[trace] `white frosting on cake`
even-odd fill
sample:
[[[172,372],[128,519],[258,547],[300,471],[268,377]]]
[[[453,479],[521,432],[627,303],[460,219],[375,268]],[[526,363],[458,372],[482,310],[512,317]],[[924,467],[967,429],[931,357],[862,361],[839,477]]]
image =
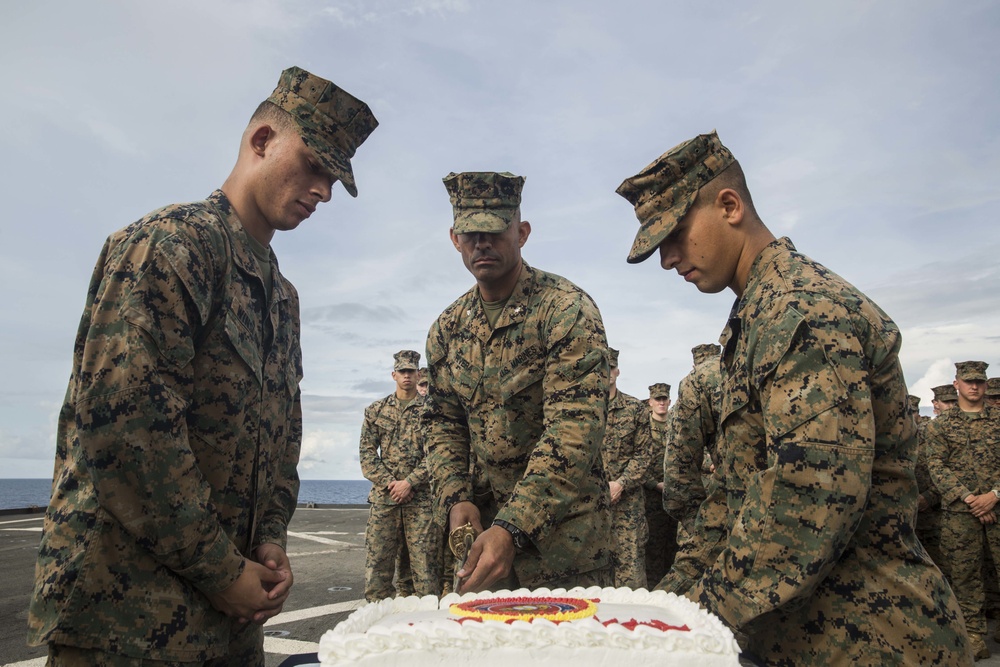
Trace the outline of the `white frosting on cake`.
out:
[[[447,595],[440,599],[433,596],[388,599],[361,607],[321,638],[318,655],[323,666],[358,665],[366,667],[434,667],[439,666],[512,667],[569,665],[573,667],[625,667],[627,661],[637,664],[695,665],[699,667],[730,667],[738,665],[739,650],[733,635],[720,620],[688,599],[660,591],[592,587],[587,588],[502,591]],[[449,612],[450,604],[477,599],[508,597],[563,597],[599,599],[597,611],[593,617],[555,623],[543,618],[509,623],[489,620],[457,622]],[[602,624],[616,618],[619,622],[655,620],[675,626],[687,625],[688,630],[664,630],[640,625],[631,630],[619,624]]]

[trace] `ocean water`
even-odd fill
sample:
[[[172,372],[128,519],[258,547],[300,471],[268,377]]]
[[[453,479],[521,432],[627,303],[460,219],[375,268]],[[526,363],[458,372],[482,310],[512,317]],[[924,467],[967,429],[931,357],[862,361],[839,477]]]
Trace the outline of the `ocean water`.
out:
[[[321,505],[330,504],[365,504],[371,485],[367,480],[301,480],[299,503],[313,502]],[[0,479],[0,509],[17,509],[47,506],[51,490],[51,479]]]

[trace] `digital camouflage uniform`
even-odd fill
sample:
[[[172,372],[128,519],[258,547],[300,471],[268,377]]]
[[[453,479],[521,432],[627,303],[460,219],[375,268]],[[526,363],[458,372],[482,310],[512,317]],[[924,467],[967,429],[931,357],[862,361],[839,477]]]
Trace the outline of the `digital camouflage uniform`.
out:
[[[642,484],[651,458],[653,446],[648,405],[619,390],[608,404],[607,424],[601,454],[608,481],[616,481],[623,486],[618,501],[611,506],[613,560],[615,587],[646,588],[645,551],[649,533],[645,513],[645,501]]]
[[[271,255],[272,297],[270,305],[243,227],[223,192],[215,191],[207,201],[164,207],[109,237],[94,270],[76,340],[72,374],[59,422],[53,491],[39,549],[34,593],[29,610],[29,642],[63,644],[164,661],[202,661],[237,651],[262,659],[260,625],[241,625],[213,608],[205,594],[224,590],[242,574],[245,558],[261,543],[285,545],[287,525],[295,508],[299,483],[296,470],[301,440],[299,298]]]
[[[973,515],[964,500],[969,494],[981,494],[1000,488],[1000,411],[987,406],[980,412],[965,412],[957,407],[944,412],[925,427],[925,442],[927,449],[927,465],[932,481],[940,493],[942,509],[941,548],[952,585],[959,600],[968,631],[982,635],[986,632],[986,620],[982,610],[985,596],[982,573],[984,553],[990,551],[995,562],[1000,562],[1000,524],[984,525]],[[999,504],[994,510],[995,515],[1000,508]]]
[[[513,566],[519,584],[531,588],[588,579],[580,575],[610,567],[609,494],[599,455],[605,427],[608,389],[607,345],[600,313],[588,295],[564,278],[533,269],[524,263],[516,285],[494,327],[489,324],[476,286],[446,309],[429,330],[427,357],[431,376],[428,435],[428,460],[438,498],[444,508],[474,499],[469,453],[473,454],[491,488],[497,519],[506,521],[528,534],[533,547],[516,553]]]
[[[823,665],[950,664],[968,664],[969,652],[954,594],[915,537],[913,529],[917,491],[913,470],[916,457],[916,426],[907,409],[904,382],[897,355],[902,341],[894,323],[873,303],[837,275],[797,252],[787,238],[769,244],[754,261],[743,296],[737,301],[722,337],[725,371],[719,444],[721,479],[733,520],[726,548],[688,595],[749,637],[749,650],[771,665]]]
[[[439,522],[435,521],[433,498],[431,494],[425,458],[422,416],[425,404],[424,397],[417,395],[404,407],[396,395],[392,394],[366,407],[360,442],[360,461],[363,474],[373,485],[367,501],[371,504],[366,536],[365,598],[370,602],[395,596],[393,584],[397,555],[404,546],[409,573],[412,577],[412,593],[419,596],[440,594],[442,532]],[[401,504],[393,500],[386,486],[394,480],[405,480],[412,486],[413,498]]]
[[[649,535],[646,545],[645,554],[646,587],[651,589],[659,582],[672,565],[677,549],[677,521],[663,509],[663,494],[657,487],[663,480],[663,462],[667,443],[669,412],[665,421],[654,420],[650,410],[650,426],[652,446],[650,460],[643,481],[644,509]],[[660,394],[669,397],[669,385],[659,384],[650,387],[651,397],[655,387],[661,387]]]

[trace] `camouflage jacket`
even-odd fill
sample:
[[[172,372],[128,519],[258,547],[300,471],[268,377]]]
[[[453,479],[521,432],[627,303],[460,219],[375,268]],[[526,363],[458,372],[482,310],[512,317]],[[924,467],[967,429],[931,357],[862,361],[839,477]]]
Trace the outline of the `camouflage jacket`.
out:
[[[426,355],[431,376],[428,414],[428,463],[436,495],[446,510],[456,502],[473,500],[469,468],[470,450],[490,485],[499,511],[497,516],[526,532],[539,552],[521,551],[515,556],[514,569],[522,585],[535,587],[556,577],[589,571],[610,564],[610,497],[599,454],[605,428],[609,376],[607,344],[599,310],[587,294],[563,278],[524,266],[494,330],[489,324],[482,308],[478,288],[474,287],[445,310],[429,330]]]
[[[415,494],[410,503],[428,504],[431,500],[425,457],[422,416],[425,404],[424,398],[418,394],[404,409],[400,409],[400,402],[394,393],[367,406],[365,410],[360,442],[360,462],[363,475],[374,485],[368,497],[368,503],[396,505],[386,487],[393,480],[404,480],[410,483]]]
[[[39,548],[34,594],[29,611],[30,643],[56,642],[167,661],[199,661],[225,652],[232,623],[203,594],[221,591],[237,579],[252,548],[266,542],[285,546],[287,524],[295,508],[299,484],[296,469],[301,442],[299,298],[271,255],[273,295],[268,309],[264,286],[241,224],[224,193],[216,191],[205,201],[162,208],[109,237],[94,270],[75,344],[72,373],[59,420],[53,491]]]
[[[754,260],[742,298],[737,300],[721,339],[725,367],[719,438],[720,470],[731,518],[726,546],[687,595],[748,635],[748,648],[767,664],[810,665],[967,664],[967,653],[960,612],[951,590],[914,535],[917,491],[913,468],[916,457],[916,426],[908,411],[907,390],[898,358],[901,340],[897,327],[877,306],[836,274],[798,253],[787,238],[771,242]]]
[[[928,467],[928,451],[926,435],[926,426],[932,420],[928,418],[917,418],[918,430],[918,457],[915,472],[919,493],[927,503],[927,507],[923,511],[941,510],[941,495],[932,481]]]
[[[643,478],[643,487],[648,490],[655,490],[657,485],[663,481],[663,464],[667,442],[669,426],[671,416],[668,412],[667,418],[664,422],[657,421],[650,416],[649,421],[651,437],[651,453],[646,471]]]
[[[662,473],[664,481],[664,509],[682,524],[689,533],[694,533],[694,523],[699,507],[706,497],[706,492],[702,477],[703,462],[707,453],[716,461],[716,438],[721,402],[721,373],[720,358],[716,356],[705,360],[696,366],[679,384],[676,403],[671,414],[669,438],[670,444],[663,462]]]
[[[994,489],[1000,490],[1000,410],[986,406],[979,412],[964,412],[958,407],[947,410],[924,427],[927,466],[932,482],[941,495],[942,508],[948,511],[966,512],[971,511],[964,501],[968,495],[986,493]]]
[[[653,446],[648,405],[621,391],[617,391],[615,396],[609,401],[606,429],[601,450],[601,454],[606,475],[609,481],[616,481],[623,486],[622,493],[627,493],[641,488],[652,454]]]

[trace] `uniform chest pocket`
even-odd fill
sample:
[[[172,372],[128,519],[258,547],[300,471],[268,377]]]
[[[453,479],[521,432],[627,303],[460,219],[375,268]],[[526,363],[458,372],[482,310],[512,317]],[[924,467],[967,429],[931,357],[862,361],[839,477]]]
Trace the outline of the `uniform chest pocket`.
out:
[[[242,313],[229,310],[226,314],[224,327],[225,335],[239,356],[257,379],[258,384],[262,384],[262,363],[260,341],[250,328],[252,321]]]
[[[544,351],[538,346],[531,346],[518,351],[509,362],[505,363],[500,372],[501,399],[506,402],[544,379],[545,363]]]
[[[450,354],[447,363],[447,369],[450,374],[451,387],[467,408],[472,402],[473,396],[481,381],[483,372],[482,363],[472,363],[470,350],[460,350],[455,354]]]

